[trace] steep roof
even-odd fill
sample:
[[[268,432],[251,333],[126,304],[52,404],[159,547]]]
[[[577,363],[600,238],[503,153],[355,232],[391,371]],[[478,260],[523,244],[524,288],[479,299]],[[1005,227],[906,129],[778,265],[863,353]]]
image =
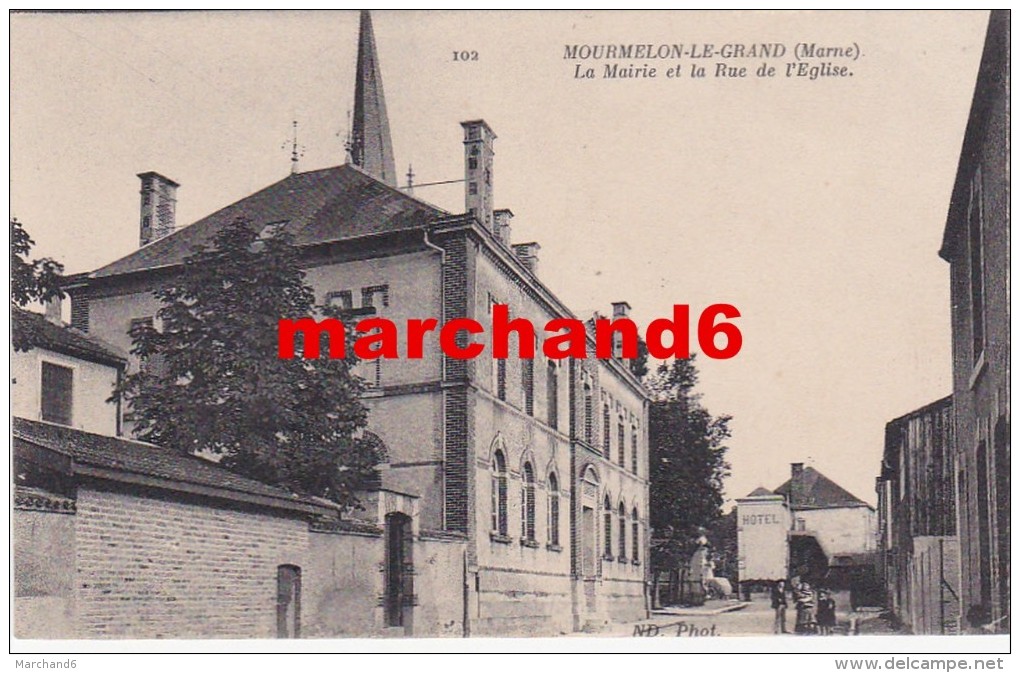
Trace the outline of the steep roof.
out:
[[[350,149],[352,161],[371,175],[392,186],[397,184],[395,163],[383,89],[381,73],[370,13],[366,10],[361,10],[356,75],[354,109],[353,113]]]
[[[218,231],[241,216],[249,218],[258,231],[269,224],[284,223],[282,229],[293,235],[297,245],[304,246],[340,241],[365,236],[418,228],[446,213],[383,183],[353,166],[345,165],[290,175],[206,217],[89,274],[88,278],[101,278],[181,264],[196,245],[209,245]]]
[[[92,433],[60,425],[14,417],[11,422],[15,451],[26,450],[26,445],[42,448],[70,459],[75,473],[97,474],[87,468],[99,468],[107,476],[118,480],[181,491],[314,513],[327,513],[331,510],[319,499],[301,497],[279,488],[235,474],[211,461],[178,451],[142,442]]]
[[[980,145],[987,131],[993,108],[997,100],[1006,99],[1006,133],[1009,133],[1008,108],[1010,65],[1010,10],[991,10],[985,37],[984,45],[975,84],[971,107],[967,121],[939,255],[944,259],[951,262],[956,254],[955,249],[960,246],[958,232],[964,229],[969,198],[968,192],[973,169],[981,159]],[[1003,149],[998,142],[995,146],[1008,166],[1009,154],[1008,144]]]
[[[766,496],[770,496],[775,495],[775,493],[761,486],[759,486],[751,492],[747,494],[746,498],[755,497]]]
[[[16,307],[12,307],[12,329],[18,341],[23,339],[34,346],[93,362],[119,367],[125,365],[128,357],[117,348],[99,339],[67,326],[55,324],[41,314],[32,312]]]
[[[795,509],[817,509],[828,508],[870,506],[816,470],[812,467],[804,467],[802,474],[802,489],[796,502],[791,502],[791,506]],[[774,493],[786,496],[790,501],[791,480],[788,480],[775,489]]]

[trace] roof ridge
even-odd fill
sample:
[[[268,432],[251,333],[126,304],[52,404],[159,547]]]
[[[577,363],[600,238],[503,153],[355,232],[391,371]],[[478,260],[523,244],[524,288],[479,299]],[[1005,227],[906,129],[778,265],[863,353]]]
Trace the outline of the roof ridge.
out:
[[[14,416],[14,419],[53,428],[59,431],[91,436],[146,448],[159,450],[186,460],[198,461],[203,465],[228,473],[234,478],[256,484],[278,492],[278,497],[305,499],[316,497],[303,495],[277,485],[268,483],[233,471],[216,462],[181,449],[176,449],[144,441],[113,435],[102,434],[47,421]],[[27,442],[34,443],[45,442],[45,448],[67,456],[77,460],[74,450],[67,451],[61,446],[53,447],[46,439],[12,426],[12,436]],[[239,493],[247,492],[238,486],[220,482],[215,487]],[[146,474],[130,467],[122,467],[123,471],[135,474]],[[200,480],[181,478],[185,482],[200,485],[204,484]],[[321,499],[326,502],[332,501]]]
[[[407,193],[399,187],[388,184],[361,167],[352,163],[343,163],[334,168],[350,168],[371,179],[388,189],[404,198],[438,211],[444,215],[454,215],[440,207],[430,203],[412,194]]]
[[[285,220],[291,222],[297,248],[302,248],[406,230],[423,228],[436,219],[447,215],[446,211],[388,184],[349,163],[291,174],[242,197],[148,245],[137,249],[89,273],[85,283],[179,267],[195,245],[209,245],[216,233],[228,225],[232,216],[246,216],[256,225]]]

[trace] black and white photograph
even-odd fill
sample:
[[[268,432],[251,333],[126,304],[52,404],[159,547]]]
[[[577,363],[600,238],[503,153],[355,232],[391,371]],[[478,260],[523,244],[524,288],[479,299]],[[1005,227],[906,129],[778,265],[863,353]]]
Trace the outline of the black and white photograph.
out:
[[[662,652],[828,653],[837,668],[1000,668],[1010,649],[1010,11],[624,10],[12,11],[10,15],[10,653],[70,663],[66,652],[165,652],[513,651]]]

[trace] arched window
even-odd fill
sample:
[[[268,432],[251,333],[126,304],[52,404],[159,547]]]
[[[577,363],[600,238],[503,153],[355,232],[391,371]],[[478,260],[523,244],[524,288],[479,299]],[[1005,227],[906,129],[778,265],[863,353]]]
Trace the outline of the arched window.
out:
[[[611,459],[611,424],[610,409],[608,404],[605,404],[603,408],[603,454],[607,459]]]
[[[638,456],[638,434],[636,428],[633,428],[631,437],[632,441],[631,454],[631,470],[636,476],[639,472],[638,463],[639,463]]]
[[[619,536],[618,541],[618,561],[625,562],[627,558],[626,547],[627,549],[627,518],[624,504],[620,501],[618,509]]]
[[[612,560],[612,545],[613,513],[611,504],[607,493],[604,499],[603,505],[604,515],[604,557],[608,560]]]
[[[598,501],[597,496],[600,491],[600,480],[597,472],[590,464],[583,469],[580,487],[580,506],[581,512],[579,538],[580,536],[581,572],[583,577],[588,578],[596,577],[598,573],[598,549]]]
[[[521,537],[523,541],[535,542],[535,484],[534,471],[530,462],[525,462],[523,469],[522,501],[521,520]]]
[[[558,547],[560,543],[559,538],[559,490],[558,480],[555,473],[550,473],[548,480],[548,543],[549,545]]]
[[[589,383],[585,383],[584,388],[584,439],[590,446],[593,442],[593,402],[592,389]]]
[[[618,420],[617,435],[617,442],[618,462],[622,469],[626,467],[626,463],[625,459],[626,453],[625,430],[622,417]]]
[[[640,560],[640,556],[639,552],[640,548],[640,529],[638,509],[635,507],[632,511],[631,519],[632,529],[632,559],[634,563],[638,563]]]
[[[492,468],[492,531],[506,537],[508,528],[507,515],[507,485],[506,462],[502,451],[497,449],[494,453]]]

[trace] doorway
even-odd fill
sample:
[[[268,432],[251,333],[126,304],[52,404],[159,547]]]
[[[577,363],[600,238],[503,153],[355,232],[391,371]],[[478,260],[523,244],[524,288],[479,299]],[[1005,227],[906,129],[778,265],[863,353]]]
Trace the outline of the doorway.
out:
[[[410,517],[401,513],[390,513],[385,518],[386,538],[385,608],[385,624],[390,627],[409,627],[411,614],[414,603],[413,587],[412,530]]]
[[[300,632],[301,571],[299,567],[291,565],[282,565],[277,568],[277,638],[300,638]]]

